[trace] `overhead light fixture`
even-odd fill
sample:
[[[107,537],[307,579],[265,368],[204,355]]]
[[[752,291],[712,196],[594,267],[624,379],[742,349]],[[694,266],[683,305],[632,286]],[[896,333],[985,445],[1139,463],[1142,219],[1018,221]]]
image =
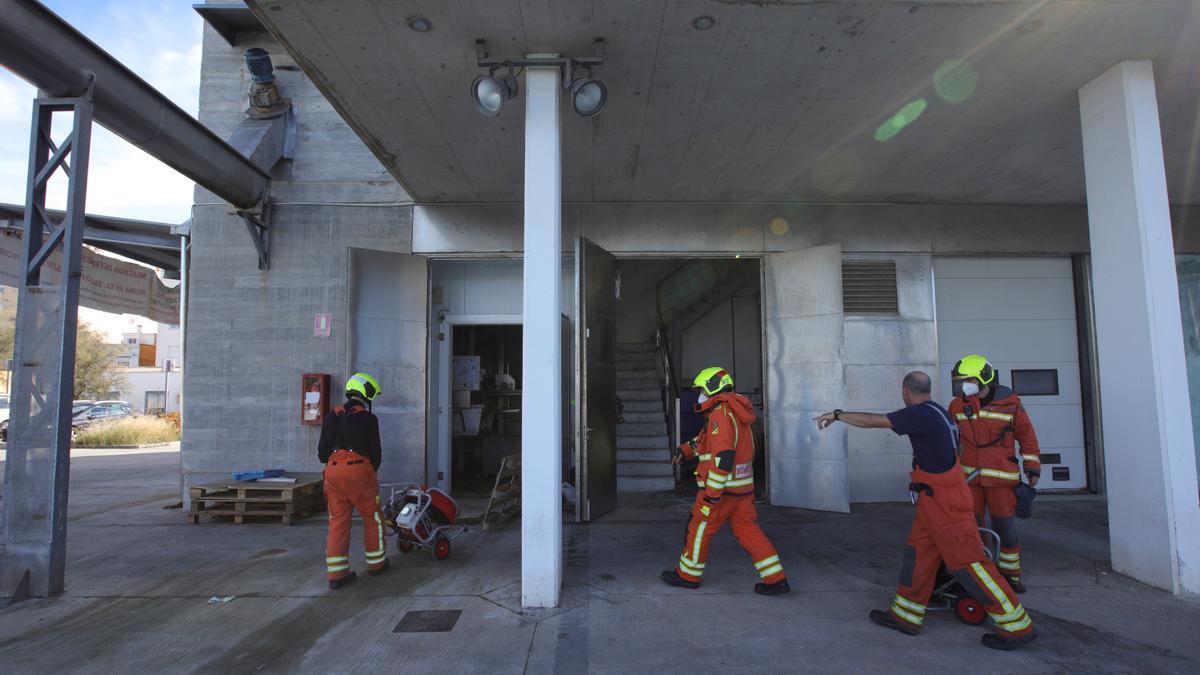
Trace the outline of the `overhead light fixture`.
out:
[[[698,30],[708,30],[715,26],[716,20],[713,16],[703,15],[694,19],[692,22],[693,27]]]
[[[496,77],[493,69],[489,74],[476,77],[471,86],[471,95],[477,110],[484,115],[491,117],[497,116],[501,111],[505,102],[518,94],[519,89],[517,81],[510,66],[507,76]]]
[[[607,88],[602,82],[591,77],[590,73],[576,77],[567,85],[571,95],[573,110],[583,118],[590,118],[599,113],[605,107],[607,96]]]
[[[413,16],[408,18],[407,23],[410,29],[417,32],[424,33],[429,31],[433,28],[431,22],[427,19],[421,16]]]
[[[563,75],[563,88],[569,91],[573,108],[581,117],[589,118],[599,113],[605,106],[607,99],[607,87],[591,75],[591,67],[603,64],[604,38],[596,38],[593,43],[593,55],[589,57],[572,57],[555,54],[530,54],[521,59],[493,60],[488,53],[486,43],[482,38],[474,41],[478,66],[488,68],[488,74],[476,76],[471,86],[471,94],[477,110],[484,115],[492,117],[499,115],[506,101],[518,95],[518,87],[515,69],[529,67],[556,67]],[[507,73],[501,76],[495,74],[502,69],[507,69]]]

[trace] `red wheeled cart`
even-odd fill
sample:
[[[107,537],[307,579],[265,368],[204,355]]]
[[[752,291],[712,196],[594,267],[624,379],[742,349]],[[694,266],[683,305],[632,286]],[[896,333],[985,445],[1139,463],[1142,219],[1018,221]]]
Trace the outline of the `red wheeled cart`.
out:
[[[442,560],[450,555],[451,548],[450,541],[467,531],[467,527],[455,524],[460,512],[457,502],[449,495],[437,488],[430,488],[417,484],[407,484],[392,487],[388,502],[384,509],[386,524],[397,534],[397,547],[403,553],[408,553],[418,548],[431,551],[435,559]]]

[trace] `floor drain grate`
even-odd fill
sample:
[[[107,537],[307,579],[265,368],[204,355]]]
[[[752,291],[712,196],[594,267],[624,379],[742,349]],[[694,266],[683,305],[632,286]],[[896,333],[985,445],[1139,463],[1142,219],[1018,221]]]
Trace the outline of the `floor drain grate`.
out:
[[[394,633],[449,632],[454,628],[463,610],[416,610],[407,612],[393,630]]]

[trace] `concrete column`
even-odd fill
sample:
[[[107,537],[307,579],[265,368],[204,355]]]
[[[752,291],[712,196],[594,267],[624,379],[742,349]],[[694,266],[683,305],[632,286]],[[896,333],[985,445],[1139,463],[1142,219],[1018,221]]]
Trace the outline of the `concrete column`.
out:
[[[1200,592],[1200,513],[1179,302],[1156,94],[1151,61],[1122,62],[1079,90],[1093,276],[1112,562],[1115,570],[1171,592]]]
[[[562,518],[561,495],[562,417],[560,292],[561,276],[561,168],[559,102],[560,92],[558,67],[529,67],[526,72],[526,107],[524,189],[523,381],[522,484],[522,602],[525,607],[556,607],[559,602],[562,568]]]

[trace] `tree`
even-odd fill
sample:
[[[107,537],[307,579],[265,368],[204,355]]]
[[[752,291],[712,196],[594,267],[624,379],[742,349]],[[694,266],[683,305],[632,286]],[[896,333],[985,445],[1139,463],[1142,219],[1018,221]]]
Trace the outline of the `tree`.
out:
[[[90,398],[95,399],[106,398],[111,392],[121,390],[125,384],[125,378],[118,373],[116,359],[122,353],[119,345],[105,344],[103,335],[80,322],[78,328],[73,398],[78,399]],[[13,352],[15,333],[15,311],[0,312],[0,360],[13,358]]]
[[[105,398],[112,392],[122,390],[126,384],[124,377],[117,372],[116,358],[121,352],[120,346],[104,343],[104,335],[81,323],[78,327],[75,374],[75,399],[98,399]]]

